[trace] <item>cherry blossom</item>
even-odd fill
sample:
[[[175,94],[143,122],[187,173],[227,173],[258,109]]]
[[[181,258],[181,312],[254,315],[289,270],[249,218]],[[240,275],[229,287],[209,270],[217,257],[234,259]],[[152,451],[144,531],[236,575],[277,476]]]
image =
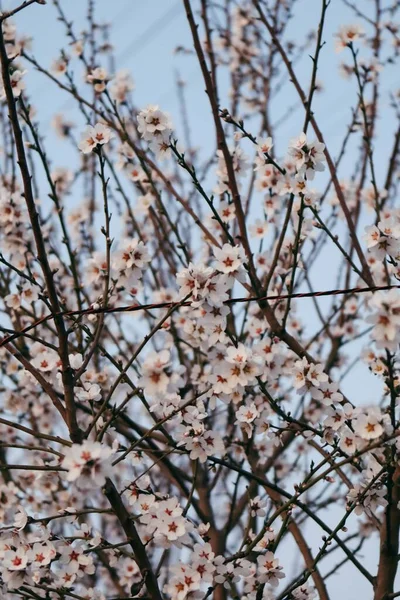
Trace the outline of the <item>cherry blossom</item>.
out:
[[[314,180],[315,172],[325,170],[324,162],[325,158],[323,152],[325,147],[323,143],[315,141],[311,142],[308,141],[305,133],[302,133],[298,138],[294,138],[290,141],[289,154],[294,160],[296,169],[299,175],[304,176],[309,180]]]
[[[258,572],[258,576],[259,580],[263,583],[267,582],[274,587],[277,587],[279,584],[279,580],[285,577],[285,575],[282,571],[282,566],[279,565],[279,560],[275,558],[274,554],[272,552],[268,552],[265,554],[257,557]]]
[[[108,79],[108,75],[106,69],[103,67],[96,67],[87,75],[86,80],[93,85],[94,90],[98,93],[103,92],[106,88],[107,83]]]
[[[10,75],[12,91],[15,98],[18,98],[26,87],[25,81],[23,78],[27,71],[25,70],[15,69]],[[5,98],[5,92],[3,87],[0,93],[0,98]]]
[[[89,442],[87,441],[82,444],[73,444],[70,449],[66,452],[63,460],[61,464],[63,468],[67,470],[67,481],[75,482],[80,489],[90,489],[104,485],[107,477],[111,472],[111,458],[114,454],[112,449],[97,442]]]
[[[101,123],[97,123],[94,127],[88,126],[82,134],[80,142],[78,146],[82,153],[86,154],[89,153],[98,146],[100,146],[108,143],[113,136],[112,131],[108,127]]]
[[[337,34],[337,39],[335,45],[336,52],[341,52],[347,45],[356,41],[364,35],[364,31],[362,27],[358,24],[354,24],[352,25],[343,25]]]
[[[81,15],[57,0],[48,19],[57,18],[57,45],[47,38],[44,63],[37,34],[43,0],[3,10],[0,49],[3,56],[0,167],[0,287],[1,291],[0,402],[0,581],[3,600],[145,598],[160,600],[270,600],[346,596],[342,581],[351,577],[351,594],[380,597],[396,597],[396,562],[388,554],[387,536],[398,537],[400,361],[400,210],[397,205],[400,152],[398,126],[400,96],[393,75],[399,56],[398,7],[380,10],[346,1],[349,23],[338,22],[334,43],[325,44],[332,18],[329,2],[307,16],[306,28],[289,26],[301,22],[301,2],[223,1],[184,0],[183,21],[162,39],[162,60],[148,61],[143,47],[143,71],[126,71],[112,12],[105,23],[93,1]],[[169,54],[173,46],[177,82],[170,81]],[[335,101],[338,74],[347,91]],[[146,32],[145,16],[138,14],[138,26]],[[37,92],[55,100],[45,107]],[[185,86],[180,74],[193,71]]]

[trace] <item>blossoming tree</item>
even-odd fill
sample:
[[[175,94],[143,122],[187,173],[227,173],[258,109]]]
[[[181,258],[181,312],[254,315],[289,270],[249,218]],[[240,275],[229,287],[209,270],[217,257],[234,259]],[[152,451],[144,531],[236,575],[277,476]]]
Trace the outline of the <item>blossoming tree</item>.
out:
[[[324,47],[329,1],[316,1],[315,32],[302,43],[288,42],[286,31],[296,4],[293,0],[181,0],[192,42],[187,50],[198,63],[214,132],[210,157],[191,144],[182,84],[179,88],[184,135],[179,137],[173,118],[156,105],[136,107],[132,75],[106,66],[113,51],[95,20],[95,2],[89,0],[87,29],[79,33],[65,12],[69,3],[52,0],[66,34],[65,48],[49,67],[36,61],[34,44],[16,28],[20,11],[47,11],[44,0],[28,0],[1,15],[0,50],[2,77],[0,184],[0,387],[0,573],[2,599],[164,599],[327,600],[336,598],[334,573],[352,577],[352,599],[367,585],[368,597],[383,600],[400,596],[396,583],[400,520],[399,364],[397,358],[400,339],[400,210],[396,203],[399,184],[400,96],[395,87],[391,93],[391,127],[384,130],[384,151],[377,164],[374,146],[377,135],[382,71],[395,65],[400,46],[396,2],[346,2],[356,21],[342,27],[333,42]],[[351,117],[338,156],[334,155],[312,104],[322,85],[321,55],[335,49],[348,57],[341,71],[355,83],[355,97],[347,96]],[[57,114],[52,124],[63,143],[76,151],[76,165],[53,165],[25,76],[28,70],[38,71],[47,87],[56,86],[76,103],[76,124]],[[293,87],[302,115],[283,154],[272,103],[285,82]],[[350,394],[343,389],[361,360],[361,371],[377,381],[375,401],[366,403],[356,374]],[[320,253],[328,257],[330,290],[318,286]],[[296,72],[296,61],[309,53],[309,83],[304,87]],[[343,180],[343,164],[352,175]]]

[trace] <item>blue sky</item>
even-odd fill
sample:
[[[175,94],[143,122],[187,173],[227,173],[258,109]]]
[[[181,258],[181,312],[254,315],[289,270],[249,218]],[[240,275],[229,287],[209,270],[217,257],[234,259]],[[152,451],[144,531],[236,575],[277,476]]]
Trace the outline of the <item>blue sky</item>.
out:
[[[191,38],[181,0],[115,0],[111,3],[107,0],[96,0],[95,4],[99,22],[112,22],[111,39],[116,49],[116,63],[118,68],[128,68],[132,73],[136,84],[135,99],[137,106],[155,102],[172,114],[175,123],[179,128],[179,111],[175,88],[175,75],[178,71],[187,84],[186,89],[194,139],[200,146],[207,145],[208,130],[203,127],[209,124],[207,99],[198,66],[192,56],[173,55],[174,48],[178,45],[191,47]],[[346,54],[337,55],[334,51],[334,34],[342,23],[355,22],[351,13],[340,0],[333,0],[328,10],[324,37],[326,44],[321,56],[319,78],[323,81],[325,92],[315,97],[315,112],[332,149],[337,149],[349,111],[348,97],[354,90],[352,84],[341,79],[337,74],[337,64]],[[31,34],[34,38],[33,54],[44,64],[50,65],[51,61],[65,44],[63,26],[57,22],[55,9],[50,2],[44,6],[34,5],[19,14],[16,20],[21,31]],[[74,113],[73,104],[65,102],[65,97],[47,85],[43,86],[43,78],[31,72],[29,76],[33,83],[30,87],[34,101],[39,105],[41,115],[44,120],[58,110]],[[287,38],[301,42],[309,28],[317,26],[320,9],[320,0],[301,0],[289,26]],[[83,29],[86,2],[79,0],[62,0],[62,6],[69,18],[73,20],[77,33]],[[297,111],[281,128],[279,137],[283,149],[289,138],[296,134],[301,126],[303,116],[301,110]],[[311,60],[307,56],[296,68],[304,89],[308,86]],[[277,120],[297,98],[287,85],[284,92],[288,104],[281,111],[282,96],[275,114]],[[388,74],[384,90],[388,89],[391,79],[398,77],[393,66]],[[383,96],[383,108],[388,106],[388,98]],[[365,0],[362,3],[366,9],[373,4]],[[12,7],[18,2],[6,4],[3,0],[4,7]]]

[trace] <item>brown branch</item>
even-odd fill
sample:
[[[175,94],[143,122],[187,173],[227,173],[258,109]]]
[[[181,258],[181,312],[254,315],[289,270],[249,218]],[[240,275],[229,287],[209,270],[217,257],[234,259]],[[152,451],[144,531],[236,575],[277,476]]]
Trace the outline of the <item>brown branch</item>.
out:
[[[44,277],[57,331],[59,342],[58,350],[62,365],[62,377],[66,406],[65,416],[72,441],[79,442],[82,438],[82,433],[77,423],[74,396],[74,388],[73,371],[69,363],[68,336],[65,328],[53,275],[48,259],[44,238],[42,234],[39,215],[35,205],[30,174],[26,156],[22,132],[19,122],[9,69],[11,62],[7,55],[2,28],[0,26],[0,54],[3,82],[11,124],[13,132],[19,167],[23,183],[24,195],[34,237],[38,258]]]
[[[19,430],[23,432],[36,438],[42,439],[55,442],[63,445],[70,446],[72,445],[71,442],[57,436],[53,436],[48,434],[40,433],[18,423],[13,422],[3,418],[0,418],[0,424]]]
[[[398,566],[399,539],[400,521],[400,511],[397,506],[400,499],[400,467],[397,466],[392,476],[392,487],[390,501],[385,510],[385,517],[381,526],[380,556],[375,588],[374,600],[387,600],[394,591],[394,584]]]
[[[13,16],[22,10],[35,3],[38,4],[44,5],[45,4],[45,0],[25,0],[22,4],[14,9],[11,10],[4,13],[0,13],[0,24],[7,19]]]
[[[128,539],[147,589],[152,600],[162,600],[162,596],[158,586],[157,580],[148,557],[146,549],[141,540],[134,523],[123,503],[119,493],[111,480],[107,479],[104,489],[104,493],[108,500]]]
[[[319,595],[319,600],[329,600],[329,595],[324,581],[318,569],[314,564],[314,559],[310,549],[299,526],[297,524],[293,519],[289,518],[288,529],[295,541],[299,550],[303,557],[306,568],[311,570],[314,583]],[[281,496],[276,492],[268,488],[267,492],[276,506],[280,506],[282,502]]]

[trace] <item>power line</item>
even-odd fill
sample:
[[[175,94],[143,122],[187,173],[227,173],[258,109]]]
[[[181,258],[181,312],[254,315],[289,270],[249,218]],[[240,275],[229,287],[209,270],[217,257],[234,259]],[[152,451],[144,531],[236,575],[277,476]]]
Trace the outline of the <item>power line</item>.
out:
[[[164,29],[169,24],[179,11],[180,7],[180,1],[178,0],[172,7],[152,23],[147,29],[116,57],[116,64],[122,64],[128,57],[131,58],[137,54]],[[57,112],[63,112],[69,108],[73,103],[73,98],[68,98]],[[121,11],[116,15],[115,20],[116,21],[124,15],[128,5],[125,5]],[[46,130],[49,126],[49,121],[46,126]]]
[[[142,305],[137,304],[115,307],[101,307],[96,309],[92,308],[68,311],[61,311],[44,316],[35,322],[27,326],[20,331],[15,331],[2,328],[2,329],[11,333],[0,341],[0,347],[5,345],[22,336],[39,325],[51,320],[57,316],[78,316],[100,314],[109,314],[135,312],[142,310],[149,310],[165,308],[177,308],[181,306],[190,306],[191,302],[188,300],[177,302],[166,302]],[[277,295],[261,296],[253,296],[237,298],[232,298],[223,302],[226,305],[259,301],[269,301],[318,297],[327,296],[353,294],[400,289],[400,285],[392,284],[388,285],[327,290],[311,292]]]
[[[122,7],[122,8],[113,18],[111,22],[112,24],[112,29],[114,33],[117,29],[118,29],[121,24],[125,22],[125,15],[126,15],[134,8],[133,1],[134,0],[127,0],[126,4]]]
[[[122,64],[126,59],[136,55],[155,37],[168,25],[179,11],[180,9],[180,1],[178,1],[167,11],[157,19],[137,38],[122,51],[116,58],[116,64]]]

